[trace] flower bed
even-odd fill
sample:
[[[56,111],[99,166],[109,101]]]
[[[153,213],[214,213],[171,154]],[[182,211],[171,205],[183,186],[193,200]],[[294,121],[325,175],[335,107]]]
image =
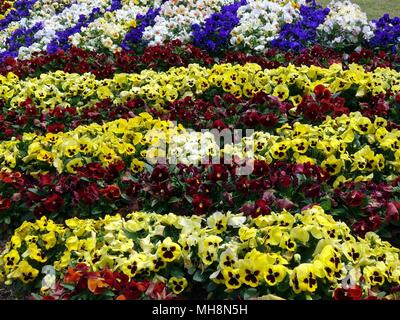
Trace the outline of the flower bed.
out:
[[[353,290],[357,290],[359,299],[375,295],[399,284],[399,250],[382,241],[373,233],[368,233],[364,240],[352,237],[346,224],[337,222],[319,206],[313,206],[293,215],[285,211],[251,219],[239,215],[217,212],[206,218],[199,216],[184,218],[172,214],[164,215],[142,212],[133,213],[124,218],[120,216],[107,216],[99,220],[73,218],[60,225],[44,218],[32,223],[23,223],[15,232],[2,255],[2,275],[8,283],[16,282],[24,284],[29,290],[39,274],[39,270],[44,264],[53,266],[56,272],[66,273],[63,283],[79,284],[82,276],[81,268],[95,271],[88,275],[87,287],[95,296],[113,288],[102,273],[104,268],[109,268],[108,276],[115,272],[136,280],[153,278],[167,285],[174,295],[184,298],[196,297],[221,298],[246,298],[267,295],[273,295],[299,299],[311,294],[317,298],[331,298],[342,289],[342,282],[346,277],[352,281]],[[41,287],[42,294],[48,292],[46,286]],[[75,264],[75,269],[67,267]]]
[[[399,238],[400,232],[400,46],[400,18],[387,15],[370,22],[359,6],[347,1],[334,1],[325,8],[312,0],[187,0],[63,0],[56,3],[48,0],[6,1],[0,5],[0,238],[6,245],[0,256],[0,283],[9,286],[21,298],[50,300],[61,299],[317,299],[395,299],[400,286]]]

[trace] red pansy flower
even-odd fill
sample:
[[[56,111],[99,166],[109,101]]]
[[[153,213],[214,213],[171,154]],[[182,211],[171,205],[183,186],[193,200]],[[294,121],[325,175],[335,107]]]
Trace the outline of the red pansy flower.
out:
[[[47,211],[52,212],[56,212],[59,208],[63,206],[64,202],[63,198],[59,195],[57,194],[53,194],[48,197],[48,198],[44,200],[43,204]]]

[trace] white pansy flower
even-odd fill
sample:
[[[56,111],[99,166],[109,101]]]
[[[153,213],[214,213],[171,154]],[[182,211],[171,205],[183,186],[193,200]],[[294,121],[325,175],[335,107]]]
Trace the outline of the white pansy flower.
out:
[[[330,8],[330,12],[327,17],[324,23],[318,27],[318,37],[320,43],[329,46],[341,44],[342,45],[351,45],[369,41],[373,36],[374,26],[368,19],[366,13],[364,13],[358,5],[346,0],[344,1],[333,1],[327,6]]]
[[[125,36],[136,23],[136,16],[139,14],[144,14],[152,7],[157,7],[161,4],[161,0],[138,0],[133,3],[127,1],[122,8],[113,12],[109,12],[94,21],[79,33],[72,36],[69,38],[70,43],[83,49],[95,51],[100,51],[104,50],[109,51],[117,51],[125,37]]]
[[[142,37],[152,45],[159,44],[167,40],[179,39],[184,42],[189,42],[191,39],[191,28],[193,24],[199,24],[203,22],[211,15],[216,12],[219,12],[223,6],[234,3],[234,0],[191,0],[187,1],[179,0],[174,1],[166,1],[161,7],[160,14],[155,19],[155,24],[146,28]]]
[[[287,23],[291,23],[300,19],[298,7],[294,5],[296,3],[304,5],[305,1],[288,1],[284,0],[270,1],[264,0],[260,1],[256,0],[249,0],[247,5],[243,6],[238,9],[237,15],[240,20],[239,24],[232,30],[231,34],[232,36],[230,41],[233,46],[237,46],[242,49],[253,50],[260,52],[264,51],[269,44],[279,33],[283,25]]]

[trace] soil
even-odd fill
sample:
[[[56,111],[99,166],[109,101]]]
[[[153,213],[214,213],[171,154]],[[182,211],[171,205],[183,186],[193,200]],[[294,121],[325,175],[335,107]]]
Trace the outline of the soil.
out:
[[[0,290],[0,300],[17,300],[13,291],[12,288],[9,287],[4,285],[1,285]]]

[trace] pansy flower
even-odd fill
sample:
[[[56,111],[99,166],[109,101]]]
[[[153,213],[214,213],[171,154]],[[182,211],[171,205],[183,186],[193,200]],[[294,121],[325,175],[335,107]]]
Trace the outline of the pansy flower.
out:
[[[171,287],[173,292],[178,295],[182,293],[188,285],[188,281],[183,277],[178,278],[176,277],[171,277],[168,282],[169,286]]]
[[[181,247],[176,243],[172,241],[170,237],[166,237],[160,245],[157,250],[157,255],[163,260],[167,262],[171,262],[179,258],[181,251]]]

